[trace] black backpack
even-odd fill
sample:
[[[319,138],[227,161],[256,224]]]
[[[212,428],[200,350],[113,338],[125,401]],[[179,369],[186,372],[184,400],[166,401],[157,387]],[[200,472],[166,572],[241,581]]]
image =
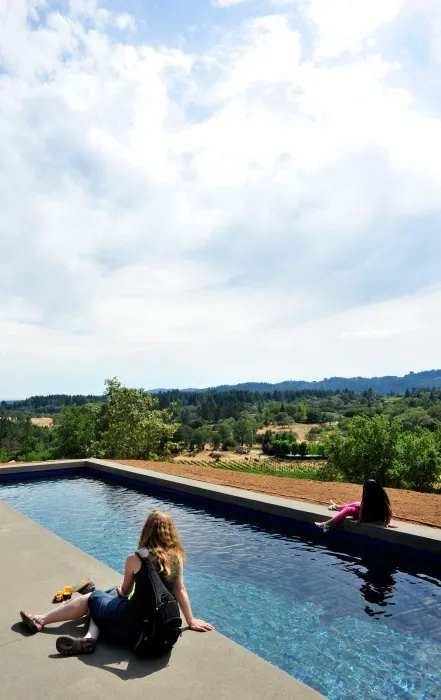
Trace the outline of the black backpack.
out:
[[[144,568],[145,578],[150,590],[146,592],[149,599],[148,606],[152,610],[148,614],[147,619],[143,620],[143,627],[139,638],[135,645],[134,650],[138,657],[143,658],[159,657],[171,651],[181,634],[182,621],[178,604],[173,596],[167,589],[156,570],[147,548],[143,548],[136,552]]]

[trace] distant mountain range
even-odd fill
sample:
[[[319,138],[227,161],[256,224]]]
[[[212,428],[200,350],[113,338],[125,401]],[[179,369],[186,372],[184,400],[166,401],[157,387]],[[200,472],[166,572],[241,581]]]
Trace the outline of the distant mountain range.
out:
[[[342,377],[332,377],[317,381],[289,380],[277,383],[255,382],[248,382],[232,385],[223,385],[201,389],[189,388],[181,391],[190,392],[246,390],[257,392],[271,392],[277,390],[283,391],[292,390],[312,390],[317,389],[334,391],[348,389],[360,394],[371,387],[376,394],[403,393],[408,389],[441,388],[441,369],[415,373],[411,372],[402,377],[394,376],[387,376],[367,378],[363,377],[346,378]],[[150,393],[159,393],[168,389],[152,389]]]

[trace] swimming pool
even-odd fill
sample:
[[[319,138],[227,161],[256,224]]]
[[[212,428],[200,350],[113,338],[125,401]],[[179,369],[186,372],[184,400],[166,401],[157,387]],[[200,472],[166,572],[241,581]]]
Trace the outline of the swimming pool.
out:
[[[411,698],[422,700],[439,698],[441,685],[441,584],[439,567],[425,560],[322,534],[296,524],[260,519],[252,512],[243,512],[183,495],[146,487],[120,485],[110,480],[91,476],[65,477],[0,483],[0,499],[121,573],[126,554],[135,549],[140,530],[147,513],[154,508],[167,509],[175,518],[187,552],[186,583],[195,614],[212,622],[220,632],[314,688],[332,700],[373,699],[401,700]]]

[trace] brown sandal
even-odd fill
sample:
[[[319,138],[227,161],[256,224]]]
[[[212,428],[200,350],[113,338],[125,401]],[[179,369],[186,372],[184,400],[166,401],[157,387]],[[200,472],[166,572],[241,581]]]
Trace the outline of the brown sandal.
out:
[[[29,631],[34,634],[43,630],[44,626],[43,624],[35,620],[33,616],[27,614],[20,610],[20,614],[22,621]]]

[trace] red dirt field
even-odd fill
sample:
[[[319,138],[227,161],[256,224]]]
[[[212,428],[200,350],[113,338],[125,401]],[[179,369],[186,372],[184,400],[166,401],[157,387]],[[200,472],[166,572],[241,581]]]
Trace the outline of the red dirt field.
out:
[[[330,498],[339,503],[346,503],[361,499],[361,485],[333,482],[323,482],[234,471],[205,466],[134,460],[112,460],[118,463],[168,474],[225,486],[229,486],[266,494],[323,505],[328,505]],[[434,527],[441,528],[441,494],[429,494],[397,489],[386,489],[390,498],[394,519]]]

